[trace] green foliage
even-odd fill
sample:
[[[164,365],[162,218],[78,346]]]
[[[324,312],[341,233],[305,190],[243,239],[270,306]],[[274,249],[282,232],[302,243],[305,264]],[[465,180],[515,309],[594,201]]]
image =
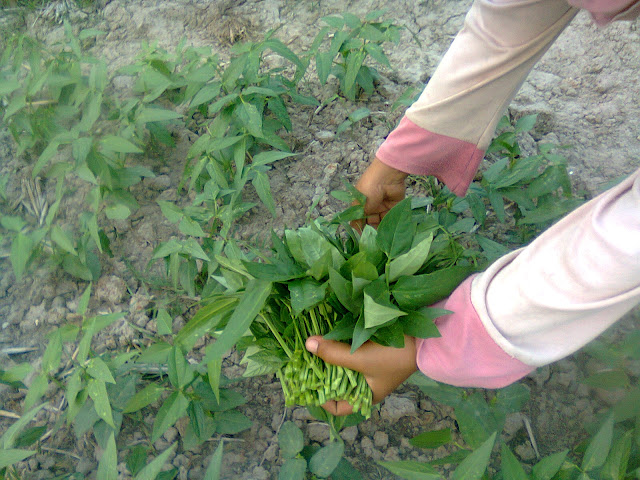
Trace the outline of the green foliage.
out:
[[[352,14],[346,13],[339,16],[329,16],[322,19],[328,26],[323,28],[316,36],[311,51],[315,56],[316,62],[316,71],[320,82],[323,86],[331,75],[339,80],[339,90],[341,95],[354,102],[363,92],[370,96],[373,92],[379,75],[376,69],[365,64],[370,57],[381,66],[392,68],[382,46],[387,42],[398,43],[401,29],[390,21],[377,21],[386,11],[379,10],[371,12],[362,20]],[[320,47],[328,35],[331,40],[328,50],[320,51]]]

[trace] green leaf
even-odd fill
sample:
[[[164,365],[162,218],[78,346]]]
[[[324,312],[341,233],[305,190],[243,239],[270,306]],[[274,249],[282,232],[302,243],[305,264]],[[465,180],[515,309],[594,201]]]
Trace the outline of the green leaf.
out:
[[[425,307],[420,310],[408,312],[407,316],[403,317],[401,321],[404,334],[418,338],[432,338],[439,337],[440,334],[434,322],[435,319],[441,316],[453,313],[447,310],[429,307]]]
[[[131,215],[131,210],[127,205],[119,203],[108,207],[104,210],[107,217],[111,220],[123,220],[127,218]]]
[[[106,448],[103,452],[98,467],[96,479],[99,480],[118,480],[118,471],[117,466],[118,462],[117,457],[117,451],[114,433],[111,432],[108,439]]]
[[[124,138],[112,135],[108,135],[101,139],[100,143],[104,149],[112,151],[118,153],[142,153],[143,151],[135,145],[128,140],[124,139]]]
[[[353,353],[363,344],[375,333],[376,329],[366,329],[364,326],[364,316],[360,316],[353,331],[353,335],[350,352]]]
[[[367,293],[367,288],[365,288],[364,297],[364,311],[365,327],[367,329],[380,326],[401,316],[407,315],[406,313],[393,306],[389,306],[378,303]]]
[[[86,371],[89,375],[97,380],[110,383],[116,383],[113,377],[109,368],[104,361],[103,361],[98,357],[94,357],[88,362]]]
[[[144,107],[141,112],[137,118],[137,121],[143,123],[151,122],[164,121],[180,118],[182,118],[182,114],[174,111],[158,108]]]
[[[278,480],[304,480],[307,469],[307,463],[305,459],[299,458],[288,458],[282,466],[279,472],[278,476]]]
[[[410,310],[425,306],[431,305],[442,299],[447,297],[462,281],[475,271],[475,267],[471,266],[455,266],[446,268],[427,274],[401,277],[392,288],[391,292],[401,309]]]
[[[537,118],[537,114],[533,114],[531,115],[527,115],[519,119],[516,123],[514,129],[516,133],[522,132],[526,132],[532,130],[535,125]]]
[[[210,387],[215,396],[218,403],[220,403],[220,383],[222,360],[220,359],[213,359],[207,363],[207,374]]]
[[[46,393],[49,383],[46,374],[42,373],[35,377],[30,386],[24,401],[23,409],[27,410],[31,409],[42,397]]]
[[[367,43],[365,46],[365,51],[375,60],[382,65],[391,68],[389,61],[381,46],[373,43]],[[370,34],[375,35],[373,31],[380,32],[376,29],[372,28],[367,30]]]
[[[524,406],[530,399],[530,391],[528,387],[522,383],[516,383],[497,390],[495,400],[494,406],[499,409],[505,414],[518,412],[522,410]]]
[[[291,304],[293,311],[293,317],[297,316],[303,311],[310,308],[325,299],[327,283],[320,283],[311,278],[305,278],[303,279],[293,280],[287,285],[290,292]]]
[[[154,422],[151,440],[153,443],[160,438],[167,430],[169,428],[174,425],[176,421],[184,416],[188,407],[189,401],[180,391],[176,391],[167,398],[159,410]]]
[[[221,439],[219,444],[212,456],[204,476],[203,480],[220,480],[220,476],[222,463],[223,453],[223,439]]]
[[[60,330],[52,332],[50,339],[42,359],[42,372],[46,374],[54,373],[60,366],[62,350],[62,339]]]
[[[501,459],[501,470],[504,479],[515,480],[529,480],[529,476],[525,472],[522,466],[505,443],[502,444]]]
[[[421,433],[410,440],[410,444],[416,447],[425,448],[437,448],[450,442],[452,438],[450,428],[445,428],[447,429],[435,430]]]
[[[533,466],[532,471],[534,480],[551,480],[561,468],[569,451],[565,450],[549,456],[548,456],[539,461],[537,464]]]
[[[267,208],[272,215],[276,216],[275,203],[271,191],[269,180],[268,176],[262,172],[256,172],[256,174],[252,181],[252,183],[259,197],[262,202]]]
[[[353,98],[352,95],[355,94],[355,84],[357,75],[364,62],[366,56],[366,52],[361,50],[349,53],[346,59],[346,71],[344,81],[344,87],[343,91],[348,97]]]
[[[270,164],[275,161],[279,160],[293,156],[297,156],[298,154],[286,152],[276,151],[266,151],[258,153],[254,156],[251,163],[253,166],[257,166]]]
[[[257,137],[263,137],[262,124],[262,118],[256,107],[250,103],[242,103],[237,107],[235,111],[241,123],[252,136]]]
[[[344,452],[344,443],[340,441],[335,441],[323,447],[312,456],[309,461],[309,468],[310,472],[322,478],[327,478],[334,471],[341,459]]]
[[[488,465],[491,453],[496,437],[496,432],[494,432],[481,446],[463,460],[453,473],[452,480],[479,480],[484,473]]]
[[[628,430],[621,437],[617,438],[600,473],[602,478],[608,480],[618,480],[625,477],[630,456],[632,446],[633,430]]]
[[[186,216],[183,216],[181,220],[178,228],[184,235],[194,237],[202,238],[207,237],[207,234],[203,231],[201,227],[197,222]],[[202,251],[202,255],[207,256]]]
[[[178,442],[174,442],[173,444],[153,460],[147,465],[135,476],[134,480],[155,480],[169,458],[173,452]]]
[[[110,402],[106,388],[105,382],[101,380],[90,379],[88,384],[87,391],[89,395],[93,400],[95,410],[99,417],[104,420],[107,424],[113,428],[115,428],[115,424],[114,424]]]
[[[607,390],[613,390],[621,388],[628,388],[630,385],[630,380],[627,374],[622,370],[606,370],[592,375],[581,381],[581,383],[592,387],[601,388]]]
[[[155,383],[151,383],[135,394],[127,403],[122,413],[133,413],[157,401],[167,389]]]
[[[329,268],[329,284],[331,288],[336,295],[341,304],[353,313],[358,313],[359,309],[352,299],[352,295],[353,291],[351,282],[347,281],[342,275],[332,268]]]
[[[21,233],[18,233],[14,239],[11,247],[10,258],[16,279],[20,280],[25,271],[32,254],[35,246],[33,240],[28,236]]]
[[[581,468],[586,472],[590,471],[603,465],[607,457],[613,441],[613,433],[614,419],[613,414],[609,414],[603,425],[592,439],[587,448],[582,461]]]
[[[248,283],[244,294],[228,322],[227,326],[215,343],[207,347],[205,357],[207,363],[211,360],[221,357],[223,354],[233,347],[240,338],[247,330],[255,318],[262,309],[266,301],[272,290],[272,283],[265,280],[259,279],[251,279]]]
[[[392,462],[388,461],[378,461],[379,464],[394,474],[404,479],[411,480],[441,480],[443,477],[431,466],[425,463],[410,460],[408,461],[396,461]]]
[[[5,449],[0,456],[0,471],[6,467],[22,461],[27,458],[36,453],[36,450],[9,449]]]
[[[430,235],[415,246],[408,252],[395,258],[389,265],[389,282],[395,282],[400,276],[407,275],[412,275],[418,271],[429,256],[430,249],[433,239],[433,234]]]
[[[226,411],[215,413],[216,427],[216,431],[221,434],[227,434],[231,435],[239,433],[251,427],[252,421],[244,414],[236,410],[228,410]]]
[[[208,103],[220,94],[221,90],[221,85],[217,83],[214,83],[203,86],[193,98],[190,103],[190,107],[195,107],[200,105],[204,103]]]
[[[183,218],[184,214],[182,210],[176,205],[174,203],[160,200],[156,201],[160,207],[162,212],[167,219],[172,223],[177,223]]]
[[[280,454],[285,458],[292,458],[302,451],[304,444],[303,432],[297,426],[293,421],[287,421],[282,426],[278,434],[278,442],[280,450]]]
[[[87,311],[88,305],[90,299],[92,287],[92,283],[89,284],[83,293],[78,303],[78,307],[77,308],[76,313],[80,315],[85,315],[86,311]]]
[[[156,316],[157,332],[160,335],[172,335],[172,330],[173,320],[168,312],[164,309],[159,309]]]
[[[474,448],[478,447],[489,437],[492,432],[502,430],[502,425],[498,423],[482,394],[475,392],[466,397],[465,400],[455,407],[455,414],[463,437],[468,444]]]
[[[331,67],[333,62],[333,56],[328,52],[322,52],[317,54],[316,59],[316,68],[319,80],[321,85],[325,85],[326,82],[331,71]]]
[[[22,432],[16,437],[15,444],[16,448],[28,447],[34,445],[44,435],[47,430],[47,425],[42,426],[29,428]]]
[[[193,370],[186,359],[184,354],[178,347],[174,347],[169,354],[168,363],[168,376],[171,383],[176,389],[183,389],[183,387],[190,383],[194,376]]]
[[[376,240],[381,249],[392,259],[410,250],[416,228],[416,224],[410,221],[411,215],[411,199],[407,198],[396,205],[386,214],[380,223],[377,232]]]
[[[20,431],[29,423],[34,419],[36,415],[46,404],[42,404],[26,412],[3,433],[2,437],[0,437],[0,446],[4,452],[13,447]]]
[[[227,313],[231,311],[238,300],[232,297],[220,297],[208,305],[202,306],[194,316],[180,331],[176,336],[174,340],[175,345],[179,346],[185,351],[190,351],[199,339],[218,325],[218,324]]]

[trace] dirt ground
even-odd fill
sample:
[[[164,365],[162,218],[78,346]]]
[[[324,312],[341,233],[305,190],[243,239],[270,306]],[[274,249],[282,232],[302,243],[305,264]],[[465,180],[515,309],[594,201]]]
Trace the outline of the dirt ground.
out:
[[[318,30],[321,16],[349,11],[361,17],[374,9],[389,8],[386,17],[405,27],[400,44],[386,48],[394,71],[384,71],[380,87],[365,105],[378,114],[339,136],[335,129],[355,107],[339,100],[315,115],[312,107],[300,107],[293,113],[294,127],[291,139],[299,156],[276,163],[270,177],[278,215],[273,219],[263,207],[256,207],[240,224],[239,235],[244,238],[259,237],[265,232],[301,225],[312,203],[319,198],[318,214],[331,214],[336,208],[326,195],[341,186],[342,177],[354,183],[379,145],[401,117],[401,109],[390,114],[390,107],[408,85],[419,85],[428,80],[463,21],[470,0],[389,1],[375,0],[104,0],[91,10],[69,12],[73,23],[109,32],[92,47],[93,54],[105,59],[112,71],[133,61],[145,41],[171,50],[183,36],[189,45],[209,45],[224,58],[233,42],[261,38],[267,30],[280,27],[276,35],[295,51],[310,44]],[[570,145],[566,152],[576,187],[594,196],[605,183],[640,166],[640,24],[624,22],[600,29],[582,11],[536,67],[509,108],[514,115],[537,113],[540,120],[534,130],[523,138],[525,148],[533,149],[538,141]],[[125,311],[130,322],[146,325],[135,306],[160,294],[134,273],[144,269],[155,246],[179,232],[162,216],[156,200],[180,201],[177,189],[187,149],[195,137],[183,131],[175,151],[145,161],[157,176],[133,188],[141,208],[128,219],[112,223],[112,249],[122,256],[103,260],[103,274],[90,307],[94,311]],[[86,284],[43,265],[16,283],[8,259],[0,259],[0,361],[9,365],[26,361],[36,364],[46,345],[44,335],[71,315]],[[450,408],[431,401],[413,387],[401,387],[370,420],[344,431],[348,456],[367,480],[396,478],[376,464],[375,460],[426,460],[444,455],[446,448],[430,451],[413,448],[407,440],[422,431],[455,426]],[[275,479],[282,461],[278,454],[276,432],[284,419],[292,419],[302,427],[309,443],[327,441],[329,429],[310,418],[304,409],[285,410],[279,385],[272,377],[246,380],[241,388],[248,401],[242,410],[255,421],[252,428],[227,442],[223,465],[223,479]],[[583,355],[579,354],[539,370],[522,381],[531,388],[531,400],[523,412],[530,420],[542,456],[574,445],[585,434],[583,429],[605,405],[579,380],[584,375]],[[24,479],[50,479],[64,464],[94,479],[97,463],[90,437],[77,439],[71,431],[62,429],[51,444],[64,453],[44,452],[30,459],[24,468]],[[28,13],[25,17],[0,9],[0,29],[25,25],[31,33],[51,43],[63,35],[54,10]],[[172,459],[181,479],[201,479],[218,438],[191,452],[178,452]],[[8,132],[0,132],[0,174],[11,173],[9,192],[16,194],[20,178],[29,175],[29,166],[17,156]],[[535,454],[518,416],[509,419],[505,433],[517,455],[524,461],[535,460]],[[19,411],[18,396],[0,385],[0,404],[4,410]],[[132,331],[124,326],[105,340],[104,348],[123,344]],[[321,88],[310,80],[307,89],[321,99],[333,95],[335,84]],[[615,334],[633,329],[640,319],[637,311],[621,321]],[[225,374],[237,375],[243,372],[234,353],[225,362]],[[81,210],[83,199],[80,193],[64,206],[67,216]],[[8,347],[37,347],[35,352],[18,355],[4,353]],[[132,86],[125,76],[113,81],[124,96]],[[37,420],[42,423],[56,419],[56,410],[45,410]],[[172,428],[158,442],[170,444],[177,432]],[[10,424],[10,419],[0,417],[0,432]],[[177,317],[174,327],[185,320]]]

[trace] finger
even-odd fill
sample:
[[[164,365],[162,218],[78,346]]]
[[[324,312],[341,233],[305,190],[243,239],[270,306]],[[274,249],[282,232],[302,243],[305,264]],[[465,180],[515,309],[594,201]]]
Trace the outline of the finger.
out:
[[[353,413],[353,407],[346,401],[338,401],[332,400],[322,405],[322,408],[333,415],[338,416],[344,416],[349,415]]]
[[[369,362],[367,362],[366,355],[363,351],[359,350],[351,354],[349,345],[342,342],[327,340],[319,336],[312,336],[307,339],[305,345],[308,351],[319,357],[329,363],[332,364],[345,367],[356,371],[363,372]]]

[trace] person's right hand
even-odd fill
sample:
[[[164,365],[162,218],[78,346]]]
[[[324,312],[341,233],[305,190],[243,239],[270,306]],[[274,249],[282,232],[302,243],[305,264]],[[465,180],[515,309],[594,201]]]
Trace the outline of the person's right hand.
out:
[[[375,157],[372,162],[362,175],[354,187],[367,197],[364,209],[366,218],[365,221],[355,222],[353,226],[361,230],[366,223],[376,228],[381,220],[388,211],[405,197],[405,180],[408,174],[393,168],[383,163]]]

